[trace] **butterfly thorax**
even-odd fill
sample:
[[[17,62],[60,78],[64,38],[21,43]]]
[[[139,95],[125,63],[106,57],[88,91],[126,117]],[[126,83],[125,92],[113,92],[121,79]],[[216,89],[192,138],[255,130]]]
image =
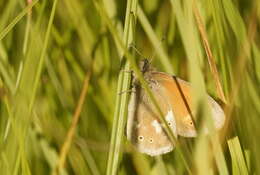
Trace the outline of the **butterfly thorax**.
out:
[[[139,62],[139,67],[142,74],[144,78],[149,85],[151,85],[155,83],[156,85],[156,81],[153,79],[152,75],[152,72],[156,70],[151,66],[151,62],[147,59],[144,59]],[[134,85],[139,86],[140,86],[140,82],[136,77],[134,74]]]

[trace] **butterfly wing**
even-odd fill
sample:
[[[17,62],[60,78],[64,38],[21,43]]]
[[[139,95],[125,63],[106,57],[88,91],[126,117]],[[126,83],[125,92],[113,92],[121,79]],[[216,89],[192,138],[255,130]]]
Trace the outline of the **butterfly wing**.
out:
[[[193,119],[194,110],[192,106],[191,89],[191,87],[189,83],[176,77],[168,75],[168,74],[160,72],[152,72],[152,75],[154,79],[158,82],[164,91],[164,95],[165,93],[168,100],[169,100],[172,107],[176,122],[177,126],[177,134],[186,137],[196,137],[196,131],[194,126]],[[224,113],[220,106],[214,99],[209,96],[208,97],[208,101],[210,108],[211,109],[215,127],[219,130],[224,125],[225,117]]]
[[[159,121],[159,115],[153,104],[150,99],[145,92],[140,86],[135,86],[129,103],[128,110],[127,133],[127,137],[136,147],[140,152],[145,153],[152,156],[163,154],[169,152],[173,149],[173,145],[168,138]],[[161,91],[159,86],[154,82],[149,82],[149,84],[157,102],[159,104],[160,108],[165,116],[169,126],[176,135],[177,137],[176,130],[176,125],[171,106],[165,99],[164,95]]]

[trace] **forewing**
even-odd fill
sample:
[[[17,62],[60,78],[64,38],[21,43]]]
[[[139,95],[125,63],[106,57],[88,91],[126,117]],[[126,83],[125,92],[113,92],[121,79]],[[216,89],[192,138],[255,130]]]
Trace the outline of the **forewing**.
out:
[[[163,73],[159,72],[153,72],[153,76],[156,80],[163,88],[168,99],[169,100],[172,107],[176,122],[177,126],[177,134],[186,137],[194,137],[197,135],[196,132],[194,125],[194,117],[195,111],[193,107],[192,106],[191,87],[189,83],[176,77]],[[212,114],[214,122],[216,128],[219,129],[223,126],[225,120],[225,116],[223,111],[219,105],[214,99],[209,96],[208,97],[208,101],[211,111],[212,109]]]

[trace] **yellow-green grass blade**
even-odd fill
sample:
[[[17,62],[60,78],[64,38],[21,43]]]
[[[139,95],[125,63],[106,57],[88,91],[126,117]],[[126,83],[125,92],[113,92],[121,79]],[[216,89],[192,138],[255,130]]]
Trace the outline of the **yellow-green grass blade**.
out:
[[[39,0],[36,0],[34,1],[25,8],[24,8],[22,12],[19,13],[21,14],[18,14],[12,22],[4,29],[3,30],[2,32],[1,30],[0,37],[0,41],[7,35],[10,30],[12,30],[15,25],[25,16],[38,1]]]
[[[113,124],[110,142],[110,147],[108,160],[106,174],[109,175],[113,175],[117,174],[121,152],[123,140],[124,127],[126,122],[127,110],[129,95],[128,93],[120,94],[120,93],[129,89],[130,85],[130,81],[131,75],[124,73],[122,70],[119,74],[117,90],[116,104],[115,108]],[[133,0],[127,1],[127,6],[125,22],[123,39],[124,45],[128,46],[129,44],[134,42],[134,30],[136,11],[137,1]],[[95,2],[96,7],[99,9],[100,13],[106,13],[102,7],[102,3]],[[128,62],[121,68],[124,70],[131,70]],[[123,56],[123,52],[121,50],[120,56]],[[124,59],[121,60],[124,61]]]
[[[232,162],[232,170],[233,174],[244,175],[250,174],[248,173],[248,169],[246,163],[246,162],[243,151],[242,150],[238,137],[236,137],[229,140],[228,141],[228,145],[231,156]]]

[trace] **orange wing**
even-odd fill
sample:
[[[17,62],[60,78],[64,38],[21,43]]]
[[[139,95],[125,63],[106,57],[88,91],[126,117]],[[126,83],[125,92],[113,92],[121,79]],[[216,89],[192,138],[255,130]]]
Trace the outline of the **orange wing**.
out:
[[[192,106],[191,88],[189,83],[176,77],[168,75],[168,74],[160,72],[152,72],[152,76],[163,88],[167,98],[172,106],[173,112],[175,117],[177,128],[177,134],[186,137],[194,137],[196,136],[196,132],[193,121],[194,117],[193,118],[194,110]],[[224,124],[225,118],[224,112],[223,111],[219,105],[214,99],[209,96],[208,97],[208,102],[210,106],[212,112],[212,116],[214,121],[215,126],[218,130],[220,127],[221,129]]]

